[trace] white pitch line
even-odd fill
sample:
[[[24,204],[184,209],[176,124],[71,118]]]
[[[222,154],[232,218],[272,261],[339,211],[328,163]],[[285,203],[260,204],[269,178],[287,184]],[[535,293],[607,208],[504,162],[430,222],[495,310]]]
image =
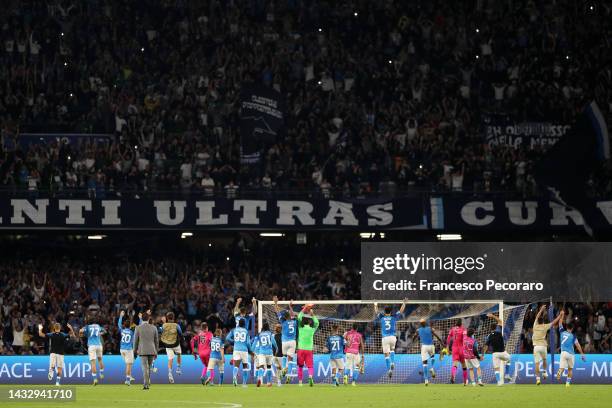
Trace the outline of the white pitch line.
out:
[[[198,405],[204,407],[209,407],[234,408],[242,408],[241,404],[225,402],[209,402],[205,401],[175,400],[161,400],[155,399],[150,402],[159,403],[170,403],[177,404],[175,403]],[[139,399],[117,399],[117,401],[122,402],[136,402],[140,403],[147,402],[147,400]],[[77,397],[77,402],[82,401],[100,401],[97,399],[86,399]]]

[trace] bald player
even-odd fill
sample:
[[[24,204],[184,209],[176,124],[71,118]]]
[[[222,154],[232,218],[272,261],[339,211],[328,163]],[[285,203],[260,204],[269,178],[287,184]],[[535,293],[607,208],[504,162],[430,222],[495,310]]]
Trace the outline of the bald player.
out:
[[[440,343],[444,345],[444,341],[440,337],[433,329],[431,321],[428,325],[426,319],[420,319],[420,325],[413,337],[413,341],[419,338],[421,343],[421,358],[423,366],[422,372],[425,385],[428,385],[429,381],[429,375],[435,379],[436,375],[434,368],[435,356],[435,347],[433,337],[437,338]]]

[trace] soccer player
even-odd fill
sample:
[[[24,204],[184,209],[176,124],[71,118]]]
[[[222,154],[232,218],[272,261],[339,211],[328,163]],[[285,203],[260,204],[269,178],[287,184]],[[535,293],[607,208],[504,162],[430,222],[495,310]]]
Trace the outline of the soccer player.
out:
[[[485,357],[479,354],[479,346],[474,336],[475,328],[468,328],[466,337],[463,340],[464,349],[463,353],[466,365],[469,372],[469,375],[472,386],[476,385],[474,377],[476,373],[479,386],[485,386],[482,382],[482,372],[480,366],[480,362]]]
[[[257,376],[257,387],[259,387],[265,382],[268,387],[272,387],[272,370],[273,356],[278,347],[273,335],[270,331],[269,322],[264,322],[262,326],[262,330],[257,337],[258,339],[258,348],[256,356]]]
[[[281,379],[283,367],[283,357],[282,346],[277,348],[274,354],[274,364],[273,364],[275,372],[276,381],[278,386],[281,386]],[[281,324],[275,324],[274,329],[274,338],[277,344],[282,344],[282,328]]]
[[[466,385],[468,380],[467,374],[467,370],[463,353],[463,339],[467,333],[466,329],[463,327],[463,323],[461,319],[457,319],[454,327],[451,328],[447,337],[446,344],[447,349],[452,347],[452,360],[451,377],[450,381],[453,385],[455,382],[457,369],[460,364],[462,368],[464,386]]]
[[[402,318],[406,303],[406,299],[398,311],[399,312],[392,313],[392,306],[386,306],[383,313],[378,313],[378,304],[374,303],[374,312],[377,317],[375,318],[380,321],[382,341],[382,349],[385,356],[385,362],[387,367],[389,379],[392,377],[395,366],[394,359],[395,361],[395,348],[397,340],[396,333],[396,324],[397,320]]]
[[[121,310],[118,321],[118,327],[121,335],[120,348],[120,353],[126,367],[125,372],[126,378],[124,383],[129,386],[134,379],[131,374],[134,361],[133,341],[134,333],[131,327],[130,319],[123,319],[125,315],[125,311]]]
[[[281,349],[283,356],[283,368],[282,375],[286,377],[286,383],[291,382],[291,377],[294,373],[296,364],[295,359],[296,346],[297,328],[297,322],[293,310],[293,301],[290,301],[289,310],[281,310],[278,304],[278,298],[275,296],[273,297],[275,309],[282,327],[282,344]]]
[[[327,338],[326,344],[328,351],[330,354],[330,365],[332,369],[332,380],[335,386],[340,386],[340,376],[342,375],[344,368],[344,361],[345,355],[344,351],[345,345],[344,337],[340,334],[340,328],[337,324],[332,327],[332,335]]]
[[[536,316],[533,328],[532,343],[533,341],[533,351],[535,367],[536,385],[541,385],[540,368],[540,361],[543,366],[542,377],[547,380],[547,371],[548,367],[547,360],[547,347],[548,343],[546,338],[547,334],[551,327],[556,327],[561,318],[561,312],[551,323],[546,323],[546,319],[545,315],[546,309],[546,305],[542,305]]]
[[[219,372],[219,385],[223,385],[224,375],[224,346],[222,337],[222,329],[217,328],[213,336],[210,341],[210,356],[207,369],[207,377],[203,385],[213,385],[215,373],[215,368],[217,368]]]
[[[179,324],[174,321],[175,316],[173,312],[168,312],[166,316],[162,316],[162,325],[160,329],[160,342],[164,348],[165,348],[168,360],[168,380],[170,384],[174,383],[174,380],[172,372],[174,357],[177,356],[177,363],[176,374],[181,376],[182,353],[180,343],[180,339],[182,335],[182,330]]]
[[[429,374],[434,379],[436,375],[434,367],[435,357],[435,347],[433,337],[435,336],[442,345],[443,341],[433,329],[431,323],[428,325],[425,319],[420,319],[420,325],[413,337],[413,342],[418,337],[421,343],[421,359],[423,367],[423,376],[425,385],[427,386],[429,382]]]
[[[227,338],[228,342],[234,345],[232,360],[234,364],[233,373],[233,385],[237,387],[237,376],[241,362],[242,364],[242,373],[243,387],[247,387],[247,384],[249,372],[248,367],[249,361],[249,357],[248,355],[251,342],[249,334],[246,328],[246,320],[241,318],[238,322],[238,327],[234,328],[229,334]]]
[[[581,355],[582,362],[586,361],[586,357],[578,340],[573,332],[574,326],[572,322],[567,323],[565,326],[563,325],[564,311],[562,311],[559,328],[560,334],[560,345],[561,351],[559,368],[556,377],[559,382],[563,373],[567,368],[567,374],[565,386],[568,387],[570,386],[573,374],[573,369],[575,361],[575,351],[574,346],[576,347]]]
[[[54,371],[56,371],[56,380],[55,385],[60,386],[64,365],[65,343],[69,335],[74,338],[75,336],[74,332],[70,324],[67,324],[69,334],[61,332],[61,327],[60,323],[54,323],[52,327],[52,332],[44,334],[43,329],[43,324],[38,325],[39,331],[39,337],[48,337],[49,339],[50,360],[48,376],[49,381],[52,381]]]
[[[319,321],[312,310],[312,305],[306,305],[300,312],[297,317],[299,334],[298,338],[297,357],[299,386],[302,386],[303,374],[303,369],[304,365],[307,367],[309,375],[309,384],[312,388],[314,384],[313,375],[314,375],[313,354],[313,341],[314,335],[319,326]],[[310,316],[304,316],[307,312]]]
[[[104,371],[102,337],[105,333],[105,330],[98,324],[95,316],[90,316],[87,320],[88,324],[80,330],[79,334],[81,337],[85,336],[87,340],[88,350],[88,355],[91,367],[91,371],[93,380],[93,385],[98,385],[98,380],[96,362],[98,362],[100,369],[99,379],[104,379]]]
[[[245,320],[245,328],[249,331],[250,324],[254,319],[257,309],[257,302],[256,298],[252,298],[252,312],[247,314],[247,308],[241,305],[243,299],[240,296],[237,300],[233,311],[236,323],[236,327],[239,327],[237,323],[241,320]]]
[[[190,344],[192,353],[195,359],[199,358],[203,365],[203,368],[201,374],[201,381],[203,385],[207,377],[207,368],[208,368],[211,350],[211,341],[214,335],[208,329],[207,323],[203,322],[200,326],[200,331],[196,335],[192,337]]]
[[[353,323],[351,330],[350,330],[344,334],[345,343],[346,365],[344,375],[344,384],[347,385],[350,377],[351,385],[355,386],[363,367],[363,363],[362,358],[364,354],[364,347],[363,336],[357,329],[357,324]]]
[[[493,314],[488,314],[486,316],[495,320],[493,331],[488,336],[486,342],[485,355],[489,349],[492,349],[493,364],[495,372],[495,376],[498,386],[503,386],[503,380],[501,376],[501,362],[503,361],[505,365],[505,378],[508,382],[512,380],[511,373],[510,354],[505,351],[505,342],[503,336],[503,323],[500,318]]]

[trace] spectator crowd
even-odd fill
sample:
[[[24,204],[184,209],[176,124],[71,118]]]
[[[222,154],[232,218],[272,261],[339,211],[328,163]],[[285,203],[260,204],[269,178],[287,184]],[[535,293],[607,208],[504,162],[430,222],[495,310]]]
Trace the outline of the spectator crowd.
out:
[[[611,9],[607,2],[577,2],[572,0],[460,1],[377,1],[355,0],[325,1],[273,0],[119,2],[107,0],[5,0],[0,11],[0,189],[61,192],[84,191],[91,196],[173,190],[235,196],[242,191],[318,191],[324,195],[357,196],[407,190],[467,191],[508,191],[524,197],[537,194],[532,169],[545,147],[489,145],[480,130],[484,114],[508,114],[517,122],[534,121],[569,124],[584,105],[594,97],[608,116],[611,108],[612,72],[610,67]],[[248,82],[258,82],[280,91],[287,103],[285,130],[265,148],[257,172],[240,163],[239,91]],[[109,139],[87,138],[77,142],[47,135],[34,142],[21,136],[29,132],[101,133],[110,135]],[[590,188],[599,195],[612,191],[610,166],[602,177],[594,179]]]
[[[172,311],[186,334],[184,348],[200,321],[207,321],[210,327],[234,328],[235,324],[233,310],[237,297],[243,297],[245,306],[250,306],[252,297],[270,301],[275,294],[284,299],[354,299],[359,297],[359,269],[347,262],[338,262],[343,249],[331,244],[316,246],[304,252],[277,246],[255,245],[247,247],[243,240],[237,240],[232,250],[211,248],[203,256],[190,251],[166,257],[154,256],[131,260],[108,251],[92,252],[80,257],[69,250],[51,253],[41,253],[32,259],[30,250],[12,256],[7,253],[0,265],[0,354],[32,354],[44,353],[46,340],[38,336],[38,324],[43,324],[46,331],[52,322],[70,323],[76,332],[86,324],[87,317],[95,316],[108,333],[105,337],[105,352],[117,352],[120,336],[116,321],[122,309],[137,322],[137,314],[149,310],[158,317]]]

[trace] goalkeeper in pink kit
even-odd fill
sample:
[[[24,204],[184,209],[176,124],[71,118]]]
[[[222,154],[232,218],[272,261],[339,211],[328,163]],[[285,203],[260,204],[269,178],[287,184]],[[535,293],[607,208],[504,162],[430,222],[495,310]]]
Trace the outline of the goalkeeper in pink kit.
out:
[[[207,369],[209,362],[210,355],[211,351],[211,341],[213,337],[213,333],[208,330],[208,326],[205,322],[201,324],[201,329],[191,340],[191,349],[195,360],[198,355],[203,365],[201,376],[202,383],[204,383],[206,379]]]
[[[460,364],[462,368],[464,385],[466,385],[468,381],[467,370],[465,362],[463,340],[467,333],[466,329],[463,327],[461,319],[457,319],[456,324],[449,332],[446,342],[447,348],[452,347],[452,358],[451,381],[454,385],[456,376],[457,368]]]

